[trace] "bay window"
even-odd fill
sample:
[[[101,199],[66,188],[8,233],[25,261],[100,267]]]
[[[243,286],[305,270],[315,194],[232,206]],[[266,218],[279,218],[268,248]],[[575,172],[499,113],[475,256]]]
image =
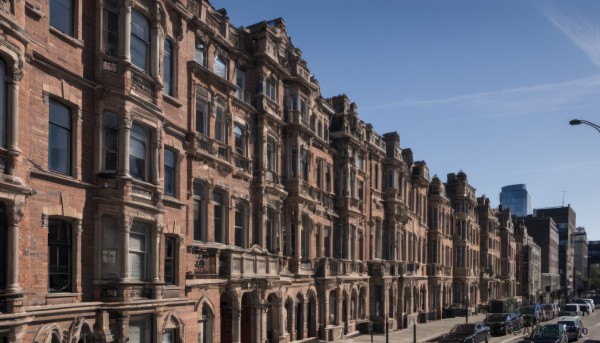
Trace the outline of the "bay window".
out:
[[[150,245],[149,239],[150,225],[145,223],[138,222],[134,222],[129,235],[129,248],[130,270],[130,278],[137,280],[147,280],[148,272],[148,262],[150,251],[149,247]]]
[[[130,174],[133,178],[146,181],[147,175],[146,171],[147,169],[147,159],[149,138],[147,129],[139,125],[134,123],[131,128],[130,141],[130,154],[129,158],[130,164]]]
[[[115,172],[118,170],[119,142],[119,119],[116,113],[109,112],[104,112],[103,121],[103,148],[104,152],[103,157],[104,172]]]

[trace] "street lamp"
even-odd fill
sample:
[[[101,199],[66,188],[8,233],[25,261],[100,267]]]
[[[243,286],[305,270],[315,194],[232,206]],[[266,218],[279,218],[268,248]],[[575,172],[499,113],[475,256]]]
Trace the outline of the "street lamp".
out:
[[[577,125],[584,124],[590,126],[595,129],[600,133],[600,125],[595,124],[586,120],[574,119],[573,119],[569,121],[570,126],[571,125]]]

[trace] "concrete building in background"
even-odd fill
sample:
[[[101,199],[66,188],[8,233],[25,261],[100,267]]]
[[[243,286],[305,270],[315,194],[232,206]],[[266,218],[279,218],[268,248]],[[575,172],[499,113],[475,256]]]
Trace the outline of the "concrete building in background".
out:
[[[586,231],[584,227],[577,227],[573,236],[574,246],[574,290],[577,295],[581,295],[587,290],[588,267],[588,240]]]
[[[546,298],[551,301],[557,296],[556,293],[560,288],[559,259],[559,236],[557,227],[553,219],[549,217],[538,217],[530,215],[521,219],[528,231],[528,235],[531,236],[535,243],[539,245],[541,252],[541,275],[542,279],[541,288]]]
[[[519,217],[524,217],[531,213],[531,199],[525,184],[516,184],[502,187],[500,195],[500,204],[505,208],[509,208],[512,214]]]
[[[566,301],[574,292],[574,245],[573,236],[576,226],[576,213],[569,205],[566,207],[558,207],[538,209],[533,210],[535,215],[543,217],[552,217],[557,226],[559,237],[559,273],[561,277],[561,297]]]
[[[590,275],[590,270],[591,266],[596,265],[600,265],[600,241],[596,240],[597,241],[588,241],[588,278]]]

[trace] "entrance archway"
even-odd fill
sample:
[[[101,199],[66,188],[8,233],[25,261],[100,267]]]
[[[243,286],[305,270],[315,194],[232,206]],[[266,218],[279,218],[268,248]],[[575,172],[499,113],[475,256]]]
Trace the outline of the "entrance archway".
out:
[[[296,332],[296,340],[300,340],[304,338],[303,336],[304,330],[304,300],[302,294],[299,293],[296,298]]]
[[[342,318],[344,325],[344,334],[348,334],[349,330],[348,311],[348,296],[346,291],[343,292],[342,303]]]
[[[221,327],[220,331],[221,337],[221,343],[233,343],[233,334],[232,329],[233,325],[232,316],[232,311],[234,304],[231,298],[231,294],[227,292],[221,294],[220,303],[220,323]]]
[[[280,334],[280,328],[279,307],[280,301],[275,294],[270,294],[267,298],[267,304],[268,308],[266,316],[266,325],[267,339],[271,342],[278,342]]]
[[[311,291],[308,295],[307,310],[308,337],[317,337],[317,308],[318,310],[316,295]]]
[[[255,306],[255,292],[248,292],[243,294],[241,304],[241,322],[240,343],[253,343],[258,327],[257,319],[254,313]]]

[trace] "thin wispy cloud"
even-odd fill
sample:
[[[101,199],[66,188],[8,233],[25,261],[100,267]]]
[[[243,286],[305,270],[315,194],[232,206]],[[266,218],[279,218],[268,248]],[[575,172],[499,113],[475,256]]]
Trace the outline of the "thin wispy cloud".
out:
[[[555,6],[546,5],[540,8],[550,22],[555,26],[573,42],[573,43],[582,50],[592,63],[594,63],[599,70],[600,68],[600,25],[596,22],[591,22],[587,20],[582,16],[574,14],[568,14],[559,10]]]
[[[472,119],[476,117],[493,117],[517,115],[532,112],[546,112],[558,109],[577,108],[580,104],[581,99],[590,96],[596,96],[600,90],[600,75],[586,78],[555,83],[543,84],[525,87],[520,87],[489,92],[473,93],[451,97],[421,100],[409,99],[375,106],[374,109],[385,109],[400,108],[404,109],[413,108],[457,107],[466,110],[474,110],[479,113],[475,116],[455,117],[453,119]]]

